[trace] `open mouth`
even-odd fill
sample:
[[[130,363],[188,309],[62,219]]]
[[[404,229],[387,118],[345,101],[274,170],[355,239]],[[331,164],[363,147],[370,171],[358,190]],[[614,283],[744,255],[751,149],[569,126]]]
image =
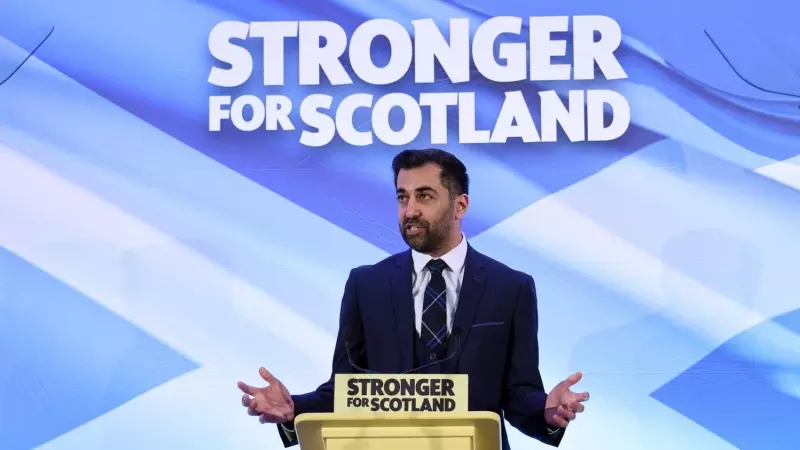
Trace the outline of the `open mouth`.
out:
[[[422,232],[424,229],[423,227],[417,224],[409,224],[405,226],[406,234],[409,235],[416,235]]]

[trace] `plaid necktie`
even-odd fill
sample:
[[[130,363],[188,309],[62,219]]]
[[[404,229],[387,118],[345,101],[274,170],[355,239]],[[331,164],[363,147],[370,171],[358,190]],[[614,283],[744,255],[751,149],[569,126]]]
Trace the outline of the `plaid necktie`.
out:
[[[423,342],[429,349],[435,349],[444,342],[447,334],[447,316],[446,293],[446,285],[442,273],[443,270],[448,267],[444,261],[435,259],[428,262],[426,266],[431,275],[430,280],[426,288],[423,303],[422,324],[420,336]]]

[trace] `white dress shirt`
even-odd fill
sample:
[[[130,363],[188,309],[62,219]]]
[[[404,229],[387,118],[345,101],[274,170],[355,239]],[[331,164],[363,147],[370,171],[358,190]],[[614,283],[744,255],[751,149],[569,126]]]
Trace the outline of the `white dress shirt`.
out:
[[[439,258],[447,264],[448,268],[444,270],[442,274],[446,285],[447,320],[448,332],[452,331],[453,322],[463,279],[465,261],[467,250],[467,239],[462,232],[461,242],[453,249]],[[415,325],[418,335],[420,333],[425,290],[431,277],[430,272],[424,267],[433,257],[412,249],[413,268],[412,279],[412,294],[414,299]]]

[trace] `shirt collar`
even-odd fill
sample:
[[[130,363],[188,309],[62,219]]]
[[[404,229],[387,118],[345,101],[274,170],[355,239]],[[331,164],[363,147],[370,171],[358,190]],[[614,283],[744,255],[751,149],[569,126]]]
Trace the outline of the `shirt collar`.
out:
[[[462,233],[460,243],[454,248],[440,257],[448,266],[450,270],[457,274],[460,272],[464,265],[467,252],[467,239],[463,232]],[[414,270],[416,274],[420,274],[430,260],[434,258],[429,255],[422,253],[412,249],[412,258],[414,266]]]

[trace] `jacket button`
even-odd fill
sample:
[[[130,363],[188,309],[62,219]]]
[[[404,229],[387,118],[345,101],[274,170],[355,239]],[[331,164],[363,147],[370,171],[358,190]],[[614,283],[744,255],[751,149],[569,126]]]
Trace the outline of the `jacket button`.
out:
[[[434,360],[436,359],[436,355],[433,353],[431,353],[429,357],[430,360]]]

